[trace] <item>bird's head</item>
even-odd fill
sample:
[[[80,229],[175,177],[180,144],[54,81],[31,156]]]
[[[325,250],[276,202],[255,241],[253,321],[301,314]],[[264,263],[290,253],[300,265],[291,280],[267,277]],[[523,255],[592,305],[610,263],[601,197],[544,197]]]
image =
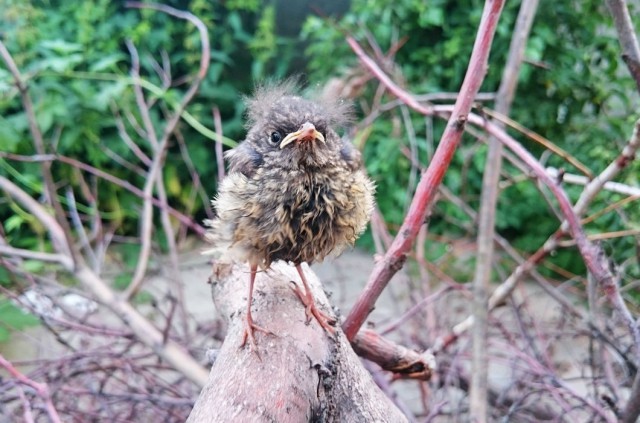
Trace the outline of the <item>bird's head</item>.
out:
[[[283,168],[320,168],[339,157],[342,142],[334,129],[346,124],[350,115],[350,104],[337,100],[331,100],[321,97],[315,102],[292,93],[297,89],[295,83],[285,83],[279,85],[259,88],[254,97],[248,100],[248,132],[246,141],[251,147],[254,154],[259,154],[265,164],[273,163]]]

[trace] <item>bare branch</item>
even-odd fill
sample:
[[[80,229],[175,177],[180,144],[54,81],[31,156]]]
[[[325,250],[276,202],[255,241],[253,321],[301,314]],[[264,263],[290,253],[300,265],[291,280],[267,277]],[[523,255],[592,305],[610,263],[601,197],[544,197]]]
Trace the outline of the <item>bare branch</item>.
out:
[[[499,140],[490,136],[486,162],[484,170],[480,208],[478,215],[477,259],[473,284],[473,302],[472,313],[474,320],[472,339],[472,364],[470,398],[470,412],[479,422],[486,421],[488,416],[487,406],[488,376],[488,357],[487,353],[488,319],[489,311],[488,302],[494,253],[495,218],[498,195],[498,185],[502,164],[502,153],[503,147]],[[526,44],[538,5],[538,0],[524,0],[521,5],[510,46],[506,64],[497,94],[495,105],[496,111],[502,115],[508,116],[515,93]]]
[[[488,57],[495,30],[504,1],[496,0],[486,2],[466,76],[461,88],[461,94],[455,106],[429,168],[422,176],[405,220],[396,238],[384,258],[377,263],[362,294],[345,320],[343,327],[349,340],[353,340],[358,331],[366,319],[375,302],[391,278],[402,266],[406,259],[406,255],[417,235],[427,213],[427,208],[431,203],[463,133],[469,111],[486,73]],[[368,59],[355,39],[348,37],[347,42],[362,61],[366,63],[369,69],[379,69],[374,62]],[[381,80],[395,95],[400,89],[392,83],[388,77],[379,72],[385,80]],[[410,103],[409,107],[417,107],[423,111],[429,112],[432,108],[425,108],[410,96],[405,96]]]
[[[225,176],[225,168],[223,152],[223,144],[222,142],[223,132],[220,113],[219,109],[216,105],[213,109],[213,113],[214,123],[216,134],[218,138],[215,143],[215,150],[217,168],[218,178],[217,182],[219,185]]]
[[[6,245],[0,245],[0,254],[11,257],[19,257],[27,259],[36,260],[61,264],[65,269],[69,270],[73,269],[73,261],[68,256],[61,254],[55,254],[22,249],[16,248]]]
[[[619,194],[637,197],[640,196],[640,188],[626,184],[615,182],[611,182],[609,178],[604,175],[604,172],[599,175],[594,179],[590,179],[584,176],[572,174],[564,172],[561,179],[565,183],[585,186],[589,185],[589,191],[596,193],[600,192],[604,190]],[[546,171],[553,178],[558,178],[561,173],[559,169],[547,166]],[[586,194],[584,190],[580,197],[585,199],[581,201],[589,203],[593,197],[591,192]],[[594,181],[596,181],[603,186],[600,188],[596,188]],[[584,209],[581,203],[580,211]],[[603,179],[607,182],[602,183]],[[589,199],[586,197],[592,197]]]
[[[71,249],[67,242],[67,239],[63,230],[57,223],[56,219],[52,216],[34,199],[12,182],[0,174],[0,187],[9,195],[25,207],[47,228],[53,244],[59,253],[70,258],[73,268],[73,258],[71,253]]]
[[[612,180],[620,171],[628,166],[628,164],[634,160],[638,149],[640,148],[640,118],[635,123],[631,137],[616,160],[611,163],[595,178],[586,186],[575,205],[575,213],[579,216],[584,214],[588,205],[603,188],[607,182]]]
[[[10,375],[21,383],[30,387],[35,390],[40,397],[44,400],[47,413],[53,423],[61,423],[61,420],[52,402],[49,390],[47,384],[36,382],[28,378],[21,373],[7,360],[0,354],[0,364]],[[25,413],[28,408],[25,405]]]
[[[626,0],[606,0],[606,3],[614,19],[614,23],[617,31],[619,40],[623,51],[622,56],[629,69],[630,72],[637,85],[640,92],[640,45],[637,38],[629,12]]]
[[[361,357],[377,363],[381,367],[386,370],[394,373],[398,378],[406,378],[426,381],[430,380],[436,367],[436,361],[434,355],[428,351],[421,353],[408,349],[389,340],[384,338],[373,331],[369,330],[360,330],[352,344],[355,352]]]

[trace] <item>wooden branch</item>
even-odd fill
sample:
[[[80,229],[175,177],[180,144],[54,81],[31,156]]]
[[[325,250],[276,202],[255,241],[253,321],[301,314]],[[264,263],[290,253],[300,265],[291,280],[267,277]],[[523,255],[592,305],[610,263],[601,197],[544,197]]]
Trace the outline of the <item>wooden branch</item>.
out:
[[[390,248],[382,259],[375,266],[362,294],[348,315],[343,326],[348,339],[353,340],[372,309],[377,299],[395,273],[401,268],[412,245],[422,225],[439,186],[462,136],[469,112],[484,78],[488,64],[488,57],[494,34],[504,1],[500,0],[487,0],[465,78],[462,85],[459,96],[431,163],[427,170],[423,173],[404,221]],[[403,91],[389,80],[378,67],[369,59],[353,37],[347,37],[347,42],[358,56],[372,72],[379,71],[375,74],[379,78],[385,78],[384,85],[396,95]],[[411,107],[419,107],[428,113],[431,108],[425,108],[409,95],[406,99]]]
[[[598,188],[593,192],[599,192],[603,190],[627,196],[640,197],[640,188],[632,185],[621,183],[608,181],[605,177],[604,179],[602,173],[596,177],[596,179],[590,179],[585,176],[568,173],[553,167],[547,167],[546,170],[551,177],[556,179],[560,178],[565,183],[593,187],[592,181],[598,179],[598,182],[605,181],[600,188]],[[587,197],[581,194],[581,198],[585,198]],[[581,211],[585,207],[580,207]],[[575,205],[573,209],[577,208]],[[592,200],[588,200],[589,203]]]
[[[574,207],[576,214],[580,216],[585,213],[587,207],[599,192],[604,188],[606,183],[615,177],[635,159],[637,152],[640,147],[640,118],[635,122],[632,134],[627,143],[622,150],[619,156],[613,161],[595,178],[586,185]]]
[[[225,177],[225,168],[224,159],[222,137],[223,139],[223,132],[221,116],[220,111],[218,106],[214,106],[212,111],[214,122],[215,131],[218,138],[215,142],[215,153],[218,179],[217,183],[220,184]]]
[[[83,265],[74,270],[74,275],[95,297],[99,301],[112,310],[131,330],[139,340],[149,347],[160,357],[198,386],[203,386],[207,378],[206,371],[181,345],[169,339],[165,339],[161,332],[129,303],[120,298],[100,277],[87,267]]]
[[[257,324],[274,333],[273,335],[256,332],[257,351],[253,352],[247,347],[240,347],[246,308],[246,288],[249,278],[249,268],[245,265],[215,265],[211,279],[213,298],[219,312],[229,320],[228,333],[214,363],[207,383],[200,395],[187,422],[271,421],[286,422],[318,421],[355,422],[403,422],[407,420],[376,385],[350,346],[348,340],[339,328],[333,336],[328,334],[313,320],[307,326],[304,307],[291,289],[293,281],[300,284],[295,268],[282,262],[276,262],[269,271],[259,273],[256,278],[253,317]],[[304,265],[305,273],[317,302],[327,312],[328,302],[315,275]]]

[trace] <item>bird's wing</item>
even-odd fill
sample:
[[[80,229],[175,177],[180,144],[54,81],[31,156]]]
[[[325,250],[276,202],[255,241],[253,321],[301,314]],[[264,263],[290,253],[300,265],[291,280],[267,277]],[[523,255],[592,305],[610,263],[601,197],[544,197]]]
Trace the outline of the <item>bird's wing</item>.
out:
[[[343,137],[340,141],[341,141],[340,155],[342,159],[346,162],[347,166],[352,170],[356,170],[362,168],[362,159],[360,151],[356,149],[347,137]]]
[[[250,178],[255,173],[256,169],[262,165],[263,161],[262,154],[256,150],[249,142],[244,141],[235,148],[226,152],[225,155],[229,162],[229,168],[230,172],[238,172]]]

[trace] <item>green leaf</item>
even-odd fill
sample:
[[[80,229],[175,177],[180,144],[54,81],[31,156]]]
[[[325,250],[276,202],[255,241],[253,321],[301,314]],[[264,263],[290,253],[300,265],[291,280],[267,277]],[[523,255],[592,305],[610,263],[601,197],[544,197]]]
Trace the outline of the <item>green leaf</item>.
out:
[[[8,287],[11,283],[10,275],[8,270],[5,266],[0,266],[0,286]]]
[[[104,111],[107,110],[112,100],[116,100],[121,97],[128,85],[127,81],[123,80],[119,80],[111,84],[107,84],[95,95],[93,105],[96,109]]]
[[[41,261],[37,260],[24,260],[22,263],[22,267],[26,272],[31,273],[37,273],[41,272],[45,268],[45,264]]]
[[[16,152],[21,139],[19,132],[11,126],[7,120],[0,115],[0,151],[11,152]],[[0,86],[0,90],[2,89]]]
[[[88,69],[92,72],[103,72],[107,70],[115,68],[117,63],[126,59],[124,55],[120,53],[113,53],[115,54],[108,55],[100,59],[91,65]]]
[[[38,325],[40,322],[37,317],[15,306],[12,302],[5,298],[0,297],[0,328],[10,331],[16,330],[20,330],[24,328]],[[2,338],[2,334],[0,334],[0,339]]]
[[[440,7],[436,7],[430,6],[432,7],[427,7],[425,11],[420,15],[420,22],[421,26],[442,26],[444,22],[444,10]]]
[[[23,217],[19,215],[15,214],[6,219],[4,223],[4,225],[6,232],[10,233],[20,228],[25,221]]]
[[[122,291],[126,289],[129,285],[131,281],[132,277],[132,275],[128,273],[123,273],[125,274],[120,274],[115,277],[114,280],[113,285],[115,289]]]
[[[146,291],[143,291],[139,293],[133,298],[133,302],[136,304],[150,304],[153,300],[154,299],[153,295],[152,295]]]
[[[83,61],[83,56],[80,54],[72,54],[72,55],[61,57],[56,57],[46,58],[35,63],[36,69],[41,70],[51,70],[57,72],[62,72],[73,69],[77,65]]]
[[[0,343],[8,341],[10,338],[10,334],[9,330],[6,329],[1,326],[0,327]]]
[[[40,43],[41,46],[46,49],[51,50],[59,54],[66,54],[70,53],[79,52],[83,50],[83,46],[81,44],[68,42],[61,39],[57,39],[55,40],[46,40]]]
[[[118,248],[122,261],[124,262],[128,269],[133,269],[136,267],[141,247],[139,244],[121,244]]]

